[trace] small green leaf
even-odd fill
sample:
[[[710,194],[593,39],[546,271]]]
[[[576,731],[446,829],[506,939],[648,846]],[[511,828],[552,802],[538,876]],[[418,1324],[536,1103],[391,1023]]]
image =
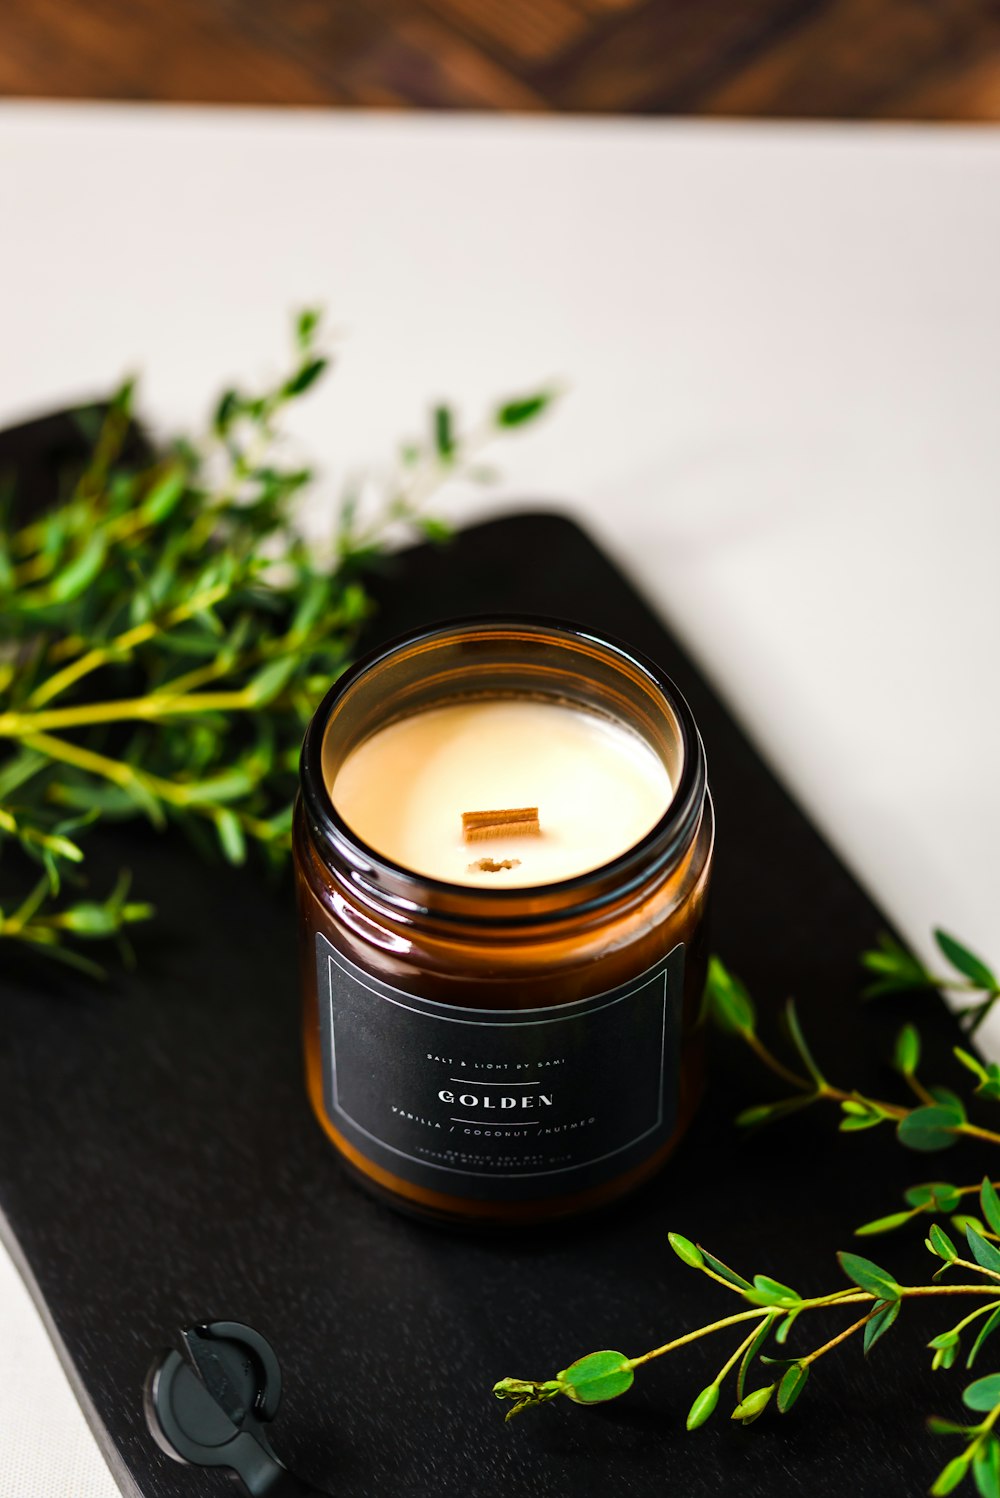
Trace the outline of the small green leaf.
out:
[[[765,1275],[754,1275],[753,1290],[759,1298],[758,1303],[786,1308],[795,1307],[801,1303],[801,1296],[792,1288]]]
[[[921,1107],[913,1110],[899,1121],[896,1134],[902,1144],[917,1151],[932,1152],[948,1148],[956,1142],[955,1130],[962,1122],[960,1115],[953,1110],[939,1105]]]
[[[877,1112],[866,1112],[862,1114],[849,1114],[842,1119],[839,1124],[839,1132],[859,1132],[875,1127],[884,1122],[884,1115]],[[846,1109],[846,1103],[841,1105]]]
[[[675,1253],[687,1266],[694,1268],[702,1268],[705,1261],[702,1251],[693,1243],[681,1234],[670,1232],[668,1236],[668,1242]]]
[[[103,979],[107,977],[106,969],[74,949],[60,944],[53,940],[51,944],[46,940],[38,944],[47,956],[73,969],[96,979]]]
[[[310,308],[301,310],[297,317],[295,328],[296,340],[301,348],[308,347],[312,340],[321,320],[322,314],[319,309]]]
[[[417,527],[424,537],[429,541],[436,544],[442,544],[454,539],[454,527],[447,522],[439,518],[427,516],[417,518]]]
[[[124,924],[136,923],[150,919],[155,915],[156,907],[149,902],[127,902],[120,907],[118,912],[120,921]]]
[[[454,455],[456,447],[452,411],[446,406],[440,405],[433,411],[433,424],[435,448],[439,457],[444,461],[450,461]]]
[[[980,1201],[984,1217],[994,1233],[1000,1234],[1000,1199],[993,1184],[988,1177],[983,1180],[980,1193]]]
[[[891,981],[891,989],[897,991],[907,988],[927,986],[928,976],[922,964],[908,951],[886,933],[878,938],[878,947],[864,952],[861,958],[862,965],[870,971],[880,974]]]
[[[496,425],[502,428],[509,428],[525,424],[540,415],[552,401],[554,395],[550,392],[541,392],[532,396],[511,400],[501,405],[497,410],[495,416]]]
[[[895,1230],[909,1222],[913,1214],[908,1211],[901,1211],[871,1221],[855,1229],[855,1236],[871,1236]]]
[[[962,1195],[958,1188],[949,1183],[938,1182],[916,1184],[904,1193],[905,1199],[910,1206],[927,1211],[953,1212],[959,1205]]]
[[[980,1498],[1000,1498],[1000,1442],[994,1432],[989,1432],[980,1442],[976,1448],[973,1460],[973,1477]]]
[[[241,409],[242,402],[236,390],[230,389],[225,391],[218,401],[213,418],[213,425],[217,435],[224,436]]]
[[[966,1122],[967,1114],[963,1100],[951,1089],[939,1085],[935,1085],[927,1089],[937,1104],[950,1110],[957,1114],[962,1122]]]
[[[246,687],[246,693],[255,706],[262,707],[271,704],[285,688],[298,667],[299,659],[293,653],[270,662],[254,675]]]
[[[557,1380],[565,1394],[575,1402],[585,1404],[603,1402],[619,1396],[630,1388],[634,1380],[634,1374],[625,1355],[615,1351],[605,1350],[583,1356],[557,1375]]]
[[[963,1453],[949,1462],[940,1473],[930,1491],[932,1498],[944,1498],[955,1490],[964,1479],[968,1471],[970,1460],[969,1456]]]
[[[64,604],[77,598],[89,587],[100,571],[105,559],[106,545],[104,535],[99,530],[91,538],[77,557],[63,568],[53,580],[48,591],[53,601]]]
[[[712,956],[709,960],[705,994],[707,1006],[712,1018],[721,1028],[738,1033],[753,1033],[756,1022],[755,1009],[747,989],[737,977],[729,972],[719,958]]]
[[[865,1257],[846,1252],[841,1252],[836,1256],[846,1276],[862,1289],[880,1299],[889,1300],[898,1300],[901,1293],[901,1287],[890,1273]]]
[[[921,973],[919,977],[910,977],[901,975],[896,977],[886,976],[875,980],[862,990],[862,998],[866,1000],[911,991],[916,988],[935,986],[930,978]]]
[[[103,906],[85,901],[64,912],[61,917],[61,924],[64,928],[84,937],[91,938],[105,937],[112,934],[118,929],[119,921],[116,913]]]
[[[775,1335],[775,1342],[779,1345],[784,1345],[791,1331],[801,1310],[791,1310],[782,1318],[777,1328]]]
[[[966,1363],[966,1368],[971,1369],[983,1345],[1000,1324],[1000,1304],[998,1303],[981,1327],[970,1351]]]
[[[940,1435],[953,1434],[968,1434],[969,1428],[953,1421],[934,1416],[929,1416],[926,1421],[926,1426],[929,1432]]]
[[[932,1362],[932,1371],[943,1367],[946,1371],[953,1366],[957,1359],[959,1348],[958,1342],[956,1341],[936,1350]]]
[[[295,397],[303,393],[313,385],[325,371],[329,361],[323,356],[305,362],[285,384],[282,392],[285,397]]]
[[[962,1394],[963,1401],[968,1408],[981,1412],[989,1412],[1000,1403],[1000,1373],[994,1373],[978,1379],[966,1387]]]
[[[200,805],[205,803],[224,802],[241,798],[251,791],[255,783],[252,777],[244,770],[235,770],[197,782],[193,782],[186,790],[185,805]]]
[[[231,863],[239,865],[246,860],[246,844],[242,826],[233,811],[223,806],[214,813],[213,819],[224,856]]]
[[[905,1024],[896,1038],[894,1054],[894,1065],[905,1077],[911,1077],[917,1070],[920,1058],[921,1046],[919,1033],[912,1024]]]
[[[744,1425],[752,1423],[762,1414],[774,1393],[775,1385],[771,1384],[756,1389],[739,1402],[732,1413],[731,1419],[741,1421]]]
[[[898,1300],[880,1302],[875,1312],[864,1326],[863,1352],[867,1356],[881,1337],[890,1330],[899,1314],[902,1303]]]
[[[983,1268],[994,1273],[1000,1273],[1000,1250],[984,1238],[970,1223],[966,1228],[966,1236],[971,1251],[978,1264]]]
[[[719,1386],[713,1382],[698,1394],[692,1404],[687,1417],[686,1425],[687,1431],[692,1431],[705,1423],[714,1411],[717,1405],[719,1396]]]
[[[187,485],[187,478],[183,468],[176,465],[166,470],[148,490],[142,504],[142,513],[145,519],[154,524],[158,524],[165,520],[176,507],[185,492]]]
[[[982,1082],[987,1080],[989,1075],[987,1068],[974,1055],[960,1047],[953,1047],[953,1054],[959,1062]]]
[[[82,862],[84,858],[83,852],[76,843],[65,837],[59,835],[38,833],[37,837],[40,844],[49,850],[55,857],[76,863]]]
[[[959,1257],[957,1249],[949,1236],[938,1224],[934,1223],[930,1228],[928,1237],[926,1241],[928,1249],[946,1262],[953,1262]]]
[[[801,1058],[808,1072],[818,1088],[822,1088],[825,1084],[825,1079],[813,1057],[804,1036],[798,1016],[794,1000],[788,999],[785,1010],[785,1017],[792,1039]]]
[[[742,1357],[737,1376],[737,1399],[742,1400],[744,1393],[745,1380],[755,1358],[766,1340],[775,1320],[775,1316],[769,1316],[764,1319]],[[794,1318],[789,1316],[786,1321]]]
[[[754,1105],[740,1112],[735,1121],[739,1127],[751,1127],[768,1122],[772,1122],[795,1113],[812,1104],[814,1100],[813,1095],[800,1095],[781,1100],[771,1104]]]
[[[795,1364],[786,1370],[779,1383],[776,1402],[779,1412],[783,1414],[789,1412],[797,1401],[805,1386],[810,1371],[808,1365]]]
[[[741,1289],[747,1290],[751,1289],[750,1282],[705,1250],[701,1250],[704,1263],[727,1282]]]
[[[935,941],[942,953],[956,970],[978,987],[994,991],[1000,986],[997,978],[984,961],[971,952],[954,938],[937,928],[934,932]]]

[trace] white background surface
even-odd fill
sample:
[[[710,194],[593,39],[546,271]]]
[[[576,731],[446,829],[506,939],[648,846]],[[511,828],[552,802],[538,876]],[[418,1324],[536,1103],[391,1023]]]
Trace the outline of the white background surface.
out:
[[[928,928],[938,922],[1000,960],[1000,693],[998,687],[1000,520],[1000,135],[984,130],[405,118],[0,105],[0,423],[107,389],[127,370],[145,367],[144,410],[164,430],[197,422],[223,381],[280,367],[287,309],[321,299],[343,332],[340,371],[302,410],[296,428],[325,471],[318,507],[346,469],[379,463],[437,396],[455,397],[471,417],[490,400],[559,376],[571,387],[555,417],[497,451],[507,480],[497,496],[451,503],[459,520],[527,495],[571,508],[631,574],[710,674],[807,809],[906,935],[926,953]],[[12,1267],[0,1257],[0,1498],[109,1498],[116,1493]]]

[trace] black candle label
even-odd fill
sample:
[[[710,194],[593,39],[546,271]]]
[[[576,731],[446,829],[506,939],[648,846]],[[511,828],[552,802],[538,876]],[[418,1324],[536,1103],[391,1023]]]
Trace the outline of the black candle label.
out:
[[[319,933],[316,938],[320,1024],[326,1110],[335,1128],[371,1162],[416,1185],[454,1195],[497,1201],[542,1198],[597,1186],[645,1160],[670,1136],[676,1121],[684,948],[681,943],[651,969],[619,988],[559,1007],[487,1011],[432,1002],[387,985],[358,968]]]

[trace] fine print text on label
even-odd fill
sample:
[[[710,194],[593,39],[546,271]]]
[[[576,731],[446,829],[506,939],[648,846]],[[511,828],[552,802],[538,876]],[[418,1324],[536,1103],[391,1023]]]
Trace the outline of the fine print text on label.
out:
[[[572,1004],[526,1010],[480,1010],[428,1001],[387,985],[357,967],[320,934],[316,948],[325,1105],[332,1124],[366,1157],[413,1184],[455,1195],[490,1200],[525,1200],[578,1191],[613,1178],[651,1155],[670,1136],[676,1119],[684,949],[679,944],[655,966],[621,987]]]

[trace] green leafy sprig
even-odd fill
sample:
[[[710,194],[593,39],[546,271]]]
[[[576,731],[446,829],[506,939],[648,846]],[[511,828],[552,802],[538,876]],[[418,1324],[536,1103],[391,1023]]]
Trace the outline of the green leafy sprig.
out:
[[[946,1301],[956,1297],[984,1301],[929,1341],[933,1368],[951,1367],[960,1355],[963,1333],[971,1338],[964,1365],[971,1370],[985,1343],[1000,1325],[1000,1254],[969,1229],[970,1257],[963,1257],[945,1232],[934,1225],[926,1249],[940,1264],[929,1284],[901,1285],[890,1271],[860,1255],[843,1251],[836,1256],[850,1286],[809,1298],[764,1273],[747,1278],[683,1235],[670,1233],[667,1240],[680,1261],[727,1289],[745,1307],[634,1357],[607,1349],[581,1357],[548,1381],[503,1378],[493,1386],[496,1398],[513,1402],[506,1418],[562,1395],[578,1404],[597,1404],[620,1396],[632,1386],[636,1369],[712,1335],[738,1328],[736,1343],[709,1383],[694,1396],[685,1423],[691,1432],[710,1420],[729,1384],[729,1418],[746,1426],[753,1423],[772,1405],[780,1415],[788,1414],[804,1391],[814,1363],[853,1339],[859,1338],[865,1357],[894,1326],[904,1306],[917,1301]],[[983,1421],[969,1427],[935,1419],[928,1423],[933,1431],[966,1435],[967,1448],[946,1466],[931,1492],[948,1494],[970,1470],[983,1498],[1000,1498],[996,1474],[994,1425],[1000,1417],[1000,1373],[976,1380],[965,1390],[965,1404],[986,1414]],[[847,1323],[802,1354],[786,1350],[794,1326],[847,1309]],[[996,1193],[988,1181],[983,1183],[983,1210],[1000,1226]],[[962,1280],[942,1282],[946,1272],[961,1270]]]
[[[78,949],[79,940],[124,939],[128,927],[151,916],[150,905],[129,899],[124,879],[102,900],[83,888],[84,843],[94,827],[113,819],[144,818],[156,828],[179,824],[200,849],[240,864],[254,845],[275,865],[288,855],[298,752],[304,727],[319,698],[347,664],[369,606],[364,573],[399,532],[445,539],[449,529],[424,508],[441,484],[455,476],[484,477],[476,462],[483,444],[540,416],[552,398],[547,391],[503,402],[474,431],[464,432],[450,407],[434,409],[427,438],[404,445],[375,505],[364,511],[356,486],[344,493],[325,543],[309,544],[297,524],[297,510],[313,471],[285,458],[280,422],[288,407],[314,388],[330,363],[319,345],[320,317],[310,309],[296,320],[294,356],[287,373],[263,391],[226,390],[198,442],[177,441],[147,463],[129,459],[135,389],[130,381],[114,396],[96,433],[91,458],[66,497],[37,518],[5,514],[0,532],[0,818],[0,941],[18,943],[93,972],[100,969]]]
[[[987,1017],[1000,996],[1000,980],[989,966],[957,939],[940,929],[933,932],[936,945],[954,971],[936,974],[887,934],[882,936],[876,948],[863,953],[861,960],[864,967],[877,976],[865,991],[866,998],[922,989],[948,992],[958,996],[974,994],[979,997],[958,1011],[971,1036]]]
[[[918,1153],[938,1153],[955,1145],[962,1137],[993,1145],[1000,1145],[1000,1133],[970,1120],[967,1101],[952,1089],[938,1084],[926,1084],[919,1075],[922,1049],[920,1033],[913,1024],[904,1024],[897,1037],[892,1058],[894,1067],[916,1100],[915,1105],[889,1101],[834,1084],[825,1077],[808,1046],[793,1000],[787,1003],[784,1018],[801,1070],[785,1063],[760,1037],[755,1006],[745,986],[716,958],[711,959],[705,1000],[714,1023],[742,1039],[759,1061],[793,1089],[787,1097],[749,1107],[736,1118],[743,1127],[775,1121],[816,1104],[833,1103],[841,1109],[840,1130],[846,1133],[865,1131],[884,1124],[894,1127],[899,1143]],[[873,1235],[893,1230],[919,1216],[958,1213],[952,1223],[962,1233],[970,1222],[980,1233],[990,1233],[981,1220],[958,1212],[963,1198],[979,1193],[980,1184],[958,1185],[942,1180],[915,1184],[904,1193],[904,1207],[858,1227],[860,1235]],[[983,1062],[965,1047],[954,1047],[953,1056],[975,1079],[974,1096],[987,1102],[1000,1100],[1000,1066]],[[996,981],[987,965],[951,937],[937,931],[938,943],[967,971],[974,966],[985,990]],[[862,961],[870,969],[872,959],[894,948],[885,938],[878,952],[863,954]],[[981,1004],[972,1009],[970,1029],[978,1022]],[[902,953],[915,969],[917,961]]]
[[[685,1426],[692,1432],[712,1418],[728,1386],[731,1419],[748,1426],[772,1406],[782,1416],[799,1400],[817,1360],[859,1338],[865,1357],[894,1326],[904,1306],[963,1298],[977,1302],[959,1320],[933,1336],[928,1344],[934,1368],[951,1368],[963,1354],[970,1370],[1000,1322],[1000,1194],[988,1175],[973,1187],[930,1181],[907,1190],[905,1209],[861,1226],[859,1236],[887,1232],[919,1216],[948,1216],[975,1192],[982,1218],[959,1212],[950,1219],[964,1241],[962,1250],[941,1222],[931,1221],[924,1245],[938,1267],[924,1284],[904,1285],[882,1265],[851,1251],[836,1255],[849,1287],[810,1297],[762,1273],[748,1279],[683,1234],[669,1233],[669,1244],[682,1263],[719,1284],[742,1303],[742,1309],[681,1334],[637,1357],[607,1349],[582,1356],[549,1381],[503,1378],[493,1386],[496,1398],[512,1402],[507,1417],[562,1396],[578,1404],[595,1404],[618,1397],[632,1386],[637,1368],[714,1335],[737,1328],[737,1340],[716,1374],[691,1402]],[[713,957],[706,987],[707,1011],[721,1028],[739,1037],[759,1060],[792,1089],[790,1096],[745,1110],[737,1121],[744,1126],[776,1120],[814,1104],[833,1103],[841,1110],[840,1130],[851,1133],[891,1122],[901,1143],[919,1152],[946,1149],[962,1137],[1000,1145],[1000,1134],[970,1122],[963,1101],[949,1089],[926,1085],[919,1079],[920,1037],[913,1025],[904,1026],[895,1043],[894,1064],[916,1099],[915,1107],[884,1101],[828,1081],[805,1038],[793,1001],[785,1009],[785,1021],[797,1057],[789,1066],[760,1037],[755,1005],[744,984]],[[967,1407],[984,1418],[967,1426],[934,1417],[927,1424],[933,1433],[963,1436],[964,1448],[941,1471],[930,1492],[948,1495],[970,1476],[981,1498],[1000,1498],[1000,1374],[990,1374],[969,1384],[962,1395]],[[989,996],[997,986],[991,970],[953,938],[937,932],[938,944],[963,978]],[[803,1353],[787,1350],[792,1330],[847,1309],[847,1322]],[[988,1100],[1000,1100],[999,1072],[959,1046],[954,1055],[976,1078],[976,1094]],[[896,979],[915,979],[918,964],[885,940],[878,952],[901,954],[913,966],[896,965]],[[966,1016],[973,1027],[981,1018],[982,1000]]]

